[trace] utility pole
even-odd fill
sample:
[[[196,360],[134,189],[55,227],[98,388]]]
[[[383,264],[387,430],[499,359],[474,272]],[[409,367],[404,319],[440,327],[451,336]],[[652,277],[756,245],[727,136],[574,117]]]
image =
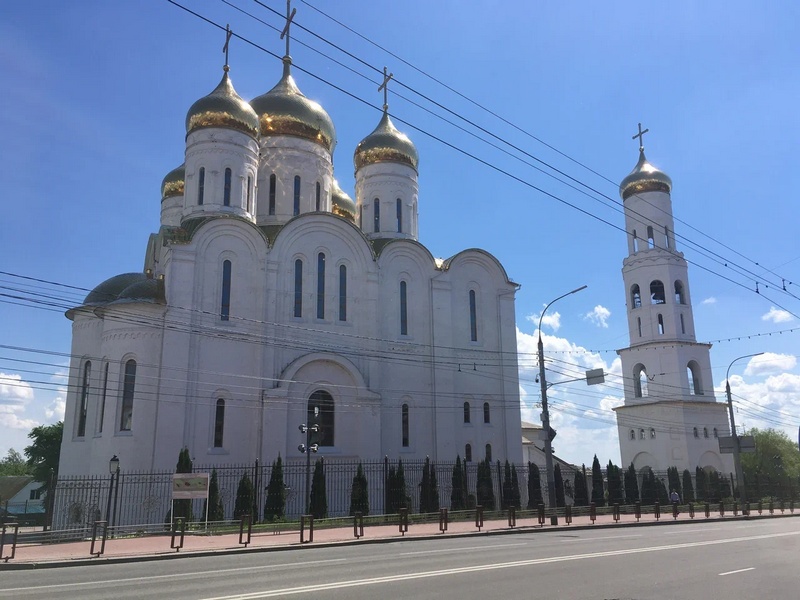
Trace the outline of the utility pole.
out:
[[[731,429],[731,435],[733,439],[733,451],[734,463],[739,491],[739,496],[743,512],[747,511],[747,496],[741,460],[740,443],[736,428],[729,377],[730,370],[734,363],[742,359],[759,356],[765,353],[761,352],[754,354],[746,355],[735,358],[729,365],[726,374],[726,393]]]
[[[311,444],[311,435],[318,432],[319,428],[318,424],[311,425],[301,424],[299,427],[300,432],[306,434],[306,443],[298,445],[298,450],[306,455],[306,514],[311,514],[311,453],[318,453],[318,443]]]

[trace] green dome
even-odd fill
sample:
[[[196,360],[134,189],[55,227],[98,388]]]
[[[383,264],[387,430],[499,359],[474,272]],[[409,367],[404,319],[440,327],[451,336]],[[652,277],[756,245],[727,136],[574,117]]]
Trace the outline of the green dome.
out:
[[[645,192],[656,191],[671,193],[672,182],[670,177],[649,163],[646,158],[643,149],[640,149],[640,155],[638,163],[631,172],[620,184],[620,195],[624,200],[633,195]]]
[[[147,280],[145,273],[125,273],[110,278],[101,283],[97,286],[88,294],[83,302],[83,305],[103,305],[115,301],[125,289],[132,285]]]
[[[285,56],[283,76],[276,86],[266,93],[251,100],[250,105],[257,115],[261,136],[289,135],[302,138],[318,143],[332,154],[336,144],[336,135],[334,126],[330,117],[320,104],[304,96],[297,86],[290,72],[291,61]]]
[[[395,162],[408,165],[416,170],[418,166],[418,154],[416,148],[409,138],[394,126],[386,111],[376,129],[359,143],[354,154],[354,163],[356,170],[366,165],[382,162]]]
[[[187,135],[196,129],[208,127],[235,129],[254,136],[258,135],[258,118],[249,104],[242,99],[235,91],[228,75],[228,69],[226,65],[224,75],[218,86],[208,95],[196,101],[189,109],[186,119],[186,127]]]
[[[164,294],[163,283],[157,279],[146,279],[138,281],[126,287],[119,295],[114,303],[131,302],[137,302],[164,303]]]

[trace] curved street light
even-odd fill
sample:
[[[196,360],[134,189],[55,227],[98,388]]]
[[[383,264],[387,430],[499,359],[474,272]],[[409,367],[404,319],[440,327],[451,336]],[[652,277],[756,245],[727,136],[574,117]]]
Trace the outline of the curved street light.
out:
[[[550,519],[551,525],[558,525],[558,518],[556,510],[556,504],[554,471],[552,451],[552,440],[555,433],[550,426],[549,410],[547,400],[547,392],[548,386],[545,375],[543,342],[541,329],[543,317],[550,306],[559,300],[587,288],[587,284],[571,291],[556,298],[546,305],[539,318],[538,354],[540,373],[539,379],[541,387],[542,409],[541,418],[544,435],[546,474],[548,493],[548,503],[552,513]]]

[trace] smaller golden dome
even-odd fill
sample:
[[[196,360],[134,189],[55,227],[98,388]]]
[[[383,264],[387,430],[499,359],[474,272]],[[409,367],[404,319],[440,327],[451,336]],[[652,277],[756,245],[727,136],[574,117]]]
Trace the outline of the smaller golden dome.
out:
[[[620,185],[620,194],[623,200],[633,195],[645,192],[658,191],[669,193],[671,192],[672,184],[671,178],[665,173],[659,170],[648,162],[644,154],[644,150],[640,148],[640,155],[639,160],[634,168],[629,175],[624,178]]]
[[[337,181],[334,179],[331,194],[332,213],[355,223],[357,209],[356,204],[340,187]]]
[[[162,199],[177,196],[184,196],[185,176],[185,163],[184,163],[169,172],[163,179],[161,189]]]
[[[208,127],[235,129],[256,137],[258,133],[258,117],[248,103],[243,100],[235,91],[228,75],[228,69],[227,64],[224,68],[225,73],[219,85],[208,95],[196,101],[189,109],[186,119],[186,127],[187,135],[196,129]]]
[[[362,140],[358,145],[354,154],[354,163],[356,170],[366,165],[382,162],[395,162],[405,164],[416,170],[418,166],[418,154],[416,148],[409,138],[395,127],[389,117],[388,112],[384,111],[383,116],[376,129]]]

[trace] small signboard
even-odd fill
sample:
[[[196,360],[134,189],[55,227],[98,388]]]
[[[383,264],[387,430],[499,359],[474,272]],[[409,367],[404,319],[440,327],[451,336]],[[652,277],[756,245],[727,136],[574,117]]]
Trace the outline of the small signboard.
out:
[[[738,436],[739,448],[740,453],[756,453],[756,448],[754,436]],[[718,437],[720,453],[734,453],[736,440],[732,436]]]
[[[173,475],[172,486],[172,499],[176,500],[202,498],[208,498],[209,482],[209,473],[177,473]]]
[[[594,369],[585,371],[587,385],[593,385],[600,384],[604,383],[604,371],[601,367],[600,369]]]
[[[720,436],[718,439],[719,445],[719,449],[721,453],[733,453],[735,446],[735,441],[733,437],[727,436],[726,437]]]

